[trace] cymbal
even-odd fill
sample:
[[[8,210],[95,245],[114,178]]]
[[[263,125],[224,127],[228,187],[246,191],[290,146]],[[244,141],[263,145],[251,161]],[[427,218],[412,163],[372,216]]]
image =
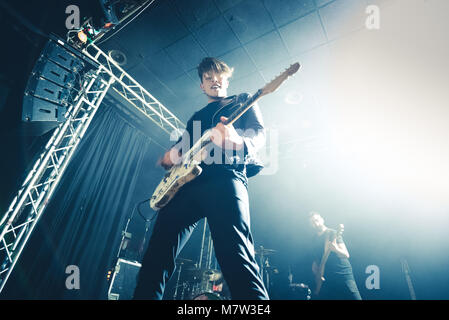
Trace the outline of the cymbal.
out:
[[[256,255],[270,255],[275,253],[277,251],[273,249],[268,249],[261,246],[260,248],[255,251]]]
[[[208,281],[217,281],[221,279],[222,275],[221,271],[212,269],[208,269],[193,267],[186,267],[185,272],[190,275],[188,276],[194,277],[197,279],[202,279]]]
[[[195,263],[191,260],[182,258],[177,258],[176,260],[176,264],[193,264]]]
[[[279,269],[275,266],[265,266],[264,269],[271,272],[275,274],[279,274]]]
[[[292,283],[288,286],[295,288],[303,288],[307,289],[310,287],[306,284],[302,283]]]

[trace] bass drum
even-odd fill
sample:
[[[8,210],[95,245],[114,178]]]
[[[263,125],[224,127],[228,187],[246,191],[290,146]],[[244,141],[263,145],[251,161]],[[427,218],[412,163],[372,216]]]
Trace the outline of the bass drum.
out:
[[[204,292],[194,297],[193,300],[223,300],[220,296],[219,294],[211,292]]]

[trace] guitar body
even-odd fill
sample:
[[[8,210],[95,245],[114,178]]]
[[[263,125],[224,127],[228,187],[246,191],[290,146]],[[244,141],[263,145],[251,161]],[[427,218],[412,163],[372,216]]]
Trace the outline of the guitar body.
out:
[[[160,209],[166,205],[184,185],[193,180],[201,174],[202,169],[197,162],[192,162],[192,163],[184,165],[175,166],[170,169],[162,180],[156,188],[150,200],[150,205],[152,209],[156,210]]]

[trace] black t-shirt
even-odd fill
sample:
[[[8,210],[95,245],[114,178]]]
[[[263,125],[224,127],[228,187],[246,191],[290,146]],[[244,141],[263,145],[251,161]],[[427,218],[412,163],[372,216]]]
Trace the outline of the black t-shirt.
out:
[[[234,127],[244,139],[244,147],[240,150],[223,150],[211,142],[206,150],[208,150],[208,157],[201,164],[203,171],[202,175],[231,174],[241,178],[245,183],[247,182],[245,162],[245,157],[248,153],[257,151],[260,146],[259,140],[265,140],[263,122],[259,107],[255,105],[239,118],[233,125]],[[183,152],[189,150],[202,135],[208,130],[216,126],[220,121],[221,116],[229,117],[239,106],[239,103],[243,103],[250,95],[244,92],[243,94],[232,96],[216,101],[210,103],[195,113],[187,122],[185,134],[178,140],[177,145],[182,147]],[[252,129],[248,132],[243,130]]]
[[[341,275],[347,275],[352,274],[352,267],[348,259],[344,257],[339,257],[335,252],[331,252],[326,263],[325,268],[324,277],[327,279]],[[333,229],[327,229],[324,233],[319,236],[317,234],[314,239],[313,258],[319,267],[324,252],[325,242],[328,236],[330,237],[327,239],[334,239],[337,235],[337,231]],[[337,243],[344,243],[341,235],[337,237]]]

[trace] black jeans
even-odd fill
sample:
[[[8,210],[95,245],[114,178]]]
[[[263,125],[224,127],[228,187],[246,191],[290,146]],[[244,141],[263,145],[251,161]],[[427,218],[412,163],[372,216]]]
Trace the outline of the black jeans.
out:
[[[362,300],[361,296],[354,278],[353,274],[339,275],[334,275],[328,278],[323,284],[319,299],[322,300]]]
[[[263,283],[255,258],[253,238],[250,229],[250,218],[248,194],[246,186],[241,179],[234,176],[230,171],[219,176],[201,175],[191,182],[185,185],[166,206],[159,211],[151,237],[142,264],[134,294],[134,299],[162,299],[166,283],[173,274],[175,267],[175,260],[190,237],[200,219],[206,216],[214,244],[215,254],[231,293],[232,299],[245,300],[270,299]]]

